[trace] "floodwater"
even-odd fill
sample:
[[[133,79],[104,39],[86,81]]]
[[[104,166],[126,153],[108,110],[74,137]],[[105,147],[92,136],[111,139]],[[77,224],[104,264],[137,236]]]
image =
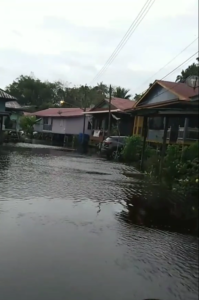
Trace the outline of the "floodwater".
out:
[[[128,197],[128,186],[134,184],[132,179],[123,175],[124,166],[93,157],[85,157],[65,153],[51,148],[42,149],[37,146],[30,148],[1,148],[0,155],[0,299],[6,300],[141,300],[150,298],[166,300],[198,300],[198,238],[187,235],[140,226],[128,221],[128,211],[124,203]]]

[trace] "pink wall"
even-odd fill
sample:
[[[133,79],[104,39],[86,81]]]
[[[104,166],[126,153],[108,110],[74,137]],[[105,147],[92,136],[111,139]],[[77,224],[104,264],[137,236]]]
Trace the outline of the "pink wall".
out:
[[[83,121],[84,117],[82,116],[78,117],[62,118],[52,118],[52,131],[48,131],[50,132],[60,134],[72,134],[77,135],[83,131]],[[43,130],[43,119],[40,123],[35,125],[35,131],[42,132]],[[88,130],[88,117],[86,117],[85,128],[85,133],[90,135],[91,134],[91,130]]]

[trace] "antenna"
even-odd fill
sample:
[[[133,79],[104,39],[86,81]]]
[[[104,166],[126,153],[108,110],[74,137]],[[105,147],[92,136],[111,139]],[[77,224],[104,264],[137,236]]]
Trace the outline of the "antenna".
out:
[[[185,79],[186,84],[194,89],[198,88],[199,86],[199,76],[195,75],[190,75],[192,76],[187,77],[186,81]]]

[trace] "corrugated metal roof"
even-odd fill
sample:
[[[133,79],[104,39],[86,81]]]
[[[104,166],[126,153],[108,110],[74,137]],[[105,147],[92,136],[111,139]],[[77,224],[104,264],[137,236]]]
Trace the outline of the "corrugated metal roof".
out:
[[[118,109],[122,110],[122,111],[133,108],[136,102],[132,100],[119,98],[114,97],[114,98],[111,99],[111,104],[114,106]]]
[[[187,83],[179,83],[167,81],[159,80],[156,81],[156,82],[166,89],[167,89],[172,92],[177,96],[178,96],[179,100],[189,100],[189,98],[196,96],[199,94],[199,88],[194,89],[186,84]]]
[[[82,116],[84,114],[82,109],[80,108],[50,108],[48,109],[36,112],[33,115],[40,117],[75,117]]]
[[[0,90],[0,100],[2,98],[8,100],[6,99],[11,100],[18,100],[16,98],[10,95],[1,89]]]
[[[115,107],[115,109],[120,109],[118,110],[123,111],[131,109],[135,106],[136,101],[127,99],[120,98],[114,97],[112,97],[111,101],[111,105]],[[105,102],[104,101],[109,102],[109,99],[105,99],[100,103],[95,106],[89,110],[92,111],[102,111],[101,105]]]
[[[6,102],[5,106],[6,108],[17,109],[21,109],[22,108],[20,104],[16,101],[9,101],[7,102]]]

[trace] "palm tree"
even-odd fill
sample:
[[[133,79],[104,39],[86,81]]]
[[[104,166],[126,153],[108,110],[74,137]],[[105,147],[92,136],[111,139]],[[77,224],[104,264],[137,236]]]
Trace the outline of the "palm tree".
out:
[[[181,71],[181,74],[176,77],[176,82],[185,82],[188,77],[192,75],[198,76],[199,72],[199,66],[198,61],[199,63],[199,58],[196,58],[197,62],[198,63],[194,63],[186,68],[186,69]]]
[[[116,87],[113,93],[113,96],[118,98],[129,99],[130,99],[131,95],[129,92],[131,90],[119,87]]]
[[[94,86],[93,90],[97,91],[97,93],[103,95],[101,96],[106,97],[108,93],[108,86],[106,85],[102,82],[98,83],[97,82],[97,86]]]

